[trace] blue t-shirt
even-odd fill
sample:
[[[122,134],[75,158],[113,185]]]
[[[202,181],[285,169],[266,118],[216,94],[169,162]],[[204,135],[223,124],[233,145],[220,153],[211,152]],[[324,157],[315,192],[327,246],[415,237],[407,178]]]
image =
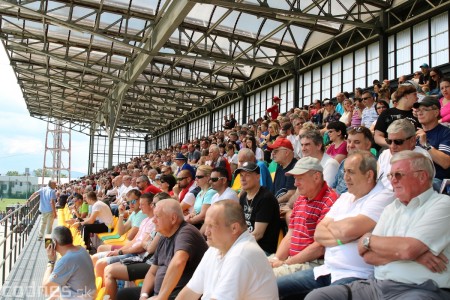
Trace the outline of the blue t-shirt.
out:
[[[51,202],[54,201],[56,202],[56,195],[55,190],[48,186],[44,187],[39,190],[40,199],[39,210],[41,213],[45,213],[52,212],[52,207]]]
[[[50,281],[60,285],[60,293],[62,299],[81,299],[85,300],[90,299],[95,299],[96,294],[95,277],[93,264],[91,258],[86,249],[79,247],[79,249],[74,251],[69,251],[56,262],[55,267],[50,276]]]
[[[197,194],[196,199],[194,205],[194,210],[196,214],[199,214],[201,211],[202,205],[207,204],[211,204],[211,200],[213,196],[217,193],[217,191],[211,188],[205,192],[201,191]]]
[[[272,192],[275,196],[277,199],[284,195],[285,194],[290,190],[295,190],[296,188],[294,184],[295,180],[293,176],[286,176],[285,174],[291,170],[295,165],[297,161],[297,159],[293,158],[292,160],[286,168],[284,168],[280,165],[277,166],[277,168],[273,184]]]
[[[439,123],[436,127],[426,132],[427,142],[435,148],[443,152],[448,155],[450,155],[450,128],[447,127],[440,124]],[[444,169],[435,162],[436,174],[435,178],[441,179],[450,178],[450,168]]]

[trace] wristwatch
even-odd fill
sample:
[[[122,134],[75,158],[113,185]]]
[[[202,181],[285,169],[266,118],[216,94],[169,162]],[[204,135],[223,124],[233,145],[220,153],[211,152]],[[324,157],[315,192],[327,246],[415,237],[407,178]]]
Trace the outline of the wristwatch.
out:
[[[420,146],[427,151],[428,151],[433,147],[427,142],[423,145]]]
[[[123,251],[121,250],[119,250],[118,253],[119,255],[123,255]]]
[[[371,234],[367,234],[369,235],[366,235],[363,239],[362,243],[365,249],[366,248],[368,250],[370,250],[370,242]]]

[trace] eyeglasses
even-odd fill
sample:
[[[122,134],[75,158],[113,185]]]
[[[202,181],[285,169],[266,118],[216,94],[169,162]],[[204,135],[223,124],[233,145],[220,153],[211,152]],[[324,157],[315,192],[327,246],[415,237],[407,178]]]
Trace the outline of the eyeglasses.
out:
[[[129,204],[134,204],[132,205],[136,204],[137,200],[135,199],[131,200],[126,202]]]
[[[415,173],[420,172],[425,170],[415,170],[417,171],[406,172],[408,173],[398,171],[396,172],[392,172],[387,174],[387,176],[388,180],[392,181],[394,178],[398,181],[399,181],[405,176],[412,173]]]
[[[417,111],[415,112],[419,113],[423,113],[428,112],[433,110],[437,110],[437,108],[419,108],[415,110]]]
[[[420,75],[420,73],[415,73],[414,76],[416,76]]]
[[[195,178],[197,179],[201,179],[207,176],[201,175],[196,175]]]
[[[362,97],[363,102],[364,101],[368,99],[369,99],[373,98],[370,96],[368,97]]]
[[[181,181],[189,177],[179,177],[181,178],[176,178],[177,181]]]
[[[403,143],[413,137],[414,136],[410,136],[410,137],[403,139],[396,139],[392,140],[392,139],[385,138],[386,143],[389,145],[391,145],[393,143],[398,146],[403,145]]]
[[[226,177],[212,177],[211,176],[210,181],[215,182],[216,182],[220,179],[224,178]]]

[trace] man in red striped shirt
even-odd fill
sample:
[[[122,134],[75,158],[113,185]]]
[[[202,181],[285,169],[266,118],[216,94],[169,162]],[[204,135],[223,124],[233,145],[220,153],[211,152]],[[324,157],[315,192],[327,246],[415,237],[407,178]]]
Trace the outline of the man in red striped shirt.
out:
[[[314,235],[317,224],[322,220],[336,200],[338,196],[327,184],[323,178],[323,169],[318,159],[311,157],[304,157],[298,161],[293,169],[289,171],[286,175],[294,176],[295,180],[295,185],[300,195],[296,201],[293,208],[289,223],[289,229],[286,235],[281,242],[275,255],[269,258],[271,264],[277,277],[289,274],[301,270],[312,268],[323,263],[324,247],[318,243],[314,241]]]

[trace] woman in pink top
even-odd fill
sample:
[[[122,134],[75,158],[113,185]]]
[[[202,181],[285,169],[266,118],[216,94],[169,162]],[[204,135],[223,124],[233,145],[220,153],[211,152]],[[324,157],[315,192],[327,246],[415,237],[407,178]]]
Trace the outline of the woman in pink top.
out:
[[[449,106],[450,100],[450,78],[443,78],[441,81],[440,85],[440,89],[443,96],[443,97],[439,99],[441,107],[440,112],[441,118],[440,122],[445,123],[446,123],[450,122],[450,104]]]
[[[338,121],[336,122],[332,122],[327,125],[328,135],[331,142],[331,145],[327,148],[326,153],[333,158],[339,162],[339,163],[346,158],[347,154],[347,148],[346,137],[347,139],[346,125],[342,122]]]

